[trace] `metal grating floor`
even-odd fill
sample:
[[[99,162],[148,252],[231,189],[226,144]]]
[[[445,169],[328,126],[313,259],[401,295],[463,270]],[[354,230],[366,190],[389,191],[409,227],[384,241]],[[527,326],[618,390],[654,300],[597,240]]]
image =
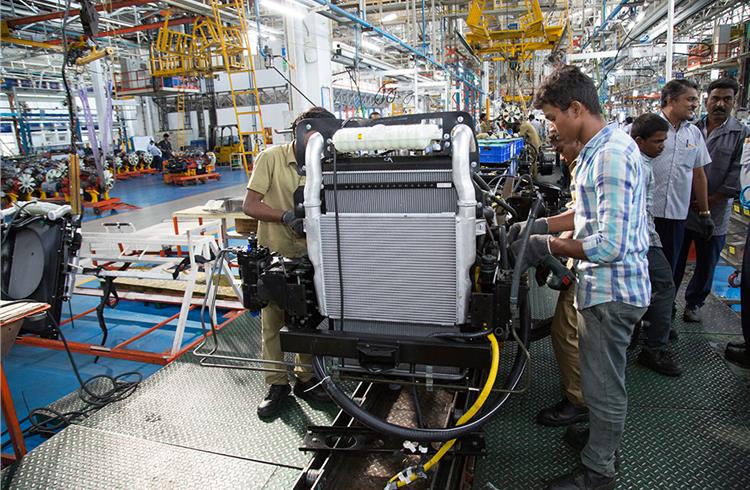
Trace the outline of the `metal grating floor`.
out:
[[[623,461],[617,488],[638,490],[659,488],[744,489],[750,487],[750,392],[742,379],[735,375],[709,341],[717,333],[739,333],[739,316],[712,295],[703,310],[705,325],[683,323],[680,308],[674,325],[680,334],[679,340],[672,344],[673,353],[686,371],[679,379],[667,378],[642,367],[634,361],[640,349],[630,350],[627,380],[629,395],[629,410],[626,429],[621,449]],[[534,423],[536,412],[560,400],[559,375],[548,337],[533,344],[531,350],[533,359],[531,392],[512,397],[506,409],[486,427],[487,457],[478,461],[474,488],[523,489],[544,488],[549,480],[570,470],[579,463],[578,455],[562,441],[564,428],[548,428]]]
[[[79,426],[70,426],[27,455],[21,463],[5,470],[2,475],[2,488],[13,489],[131,489],[135,488],[192,489],[204,488],[219,489],[289,489],[288,483],[298,472],[290,469],[176,446],[157,443],[125,435]]]
[[[311,406],[290,396],[287,413],[275,422],[259,421],[254,409],[265,388],[260,372],[201,367],[195,355],[187,354],[146,380],[131,398],[100,410],[81,425],[68,428],[29,454],[25,460],[2,473],[3,488],[245,488],[290,489],[310,456],[297,451],[307,424],[327,424],[337,411],[331,406]],[[678,318],[675,324],[681,335],[673,350],[687,372],[679,379],[665,378],[635,364],[636,349],[629,354],[628,381],[630,404],[628,423],[622,447],[623,464],[618,489],[665,488],[750,489],[750,392],[742,381],[730,371],[710,340],[738,334],[738,316],[712,296],[704,309],[705,325],[685,324]],[[533,422],[536,412],[560,399],[557,370],[548,338],[533,344],[532,384],[529,393],[513,396],[499,416],[486,427],[487,457],[478,460],[473,488],[542,489],[548,480],[578,464],[577,455],[561,441],[564,429],[542,427]],[[239,318],[221,332],[221,352],[258,355],[259,321],[247,315]],[[512,347],[502,354],[505,366],[512,360]],[[362,476],[378,481],[382,472]],[[401,413],[410,417],[409,406],[402,406]]]
[[[292,396],[287,400],[287,408],[278,419],[268,422],[259,419],[254,411],[267,390],[262,373],[245,370],[201,367],[193,354],[187,354],[178,362],[170,364],[145,381],[135,394],[123,402],[103,409],[86,420],[84,425],[112,432],[131,435],[151,441],[191,448],[257,461],[301,469],[309,459],[297,449],[308,424],[322,425],[330,422],[336,411],[334,404],[313,405]],[[239,348],[233,352],[246,352],[250,355],[259,356],[259,319],[244,315],[219,333],[220,341]]]

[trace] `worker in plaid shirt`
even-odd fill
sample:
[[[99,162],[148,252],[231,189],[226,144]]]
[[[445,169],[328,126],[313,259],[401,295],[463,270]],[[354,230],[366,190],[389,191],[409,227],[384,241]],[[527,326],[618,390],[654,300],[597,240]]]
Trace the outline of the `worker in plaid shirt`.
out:
[[[579,357],[584,400],[589,410],[590,429],[572,426],[566,434],[566,441],[581,449],[582,467],[553,480],[548,489],[611,489],[615,487],[617,451],[624,428],[627,409],[627,394],[625,384],[626,352],[634,326],[645,313],[651,295],[647,259],[649,240],[645,196],[646,183],[639,150],[635,142],[619,128],[605,126],[594,82],[576,67],[566,66],[551,75],[538,91],[535,105],[556,128],[563,141],[578,141],[583,145],[573,186],[577,197],[574,209],[556,216],[535,222],[525,251],[523,268],[539,265],[550,254],[575,258],[578,279],[576,305],[578,311]],[[575,231],[572,239],[558,238],[551,234],[568,230]],[[517,241],[510,246],[515,256],[519,256],[522,241]],[[519,236],[523,227],[515,225],[508,238]]]

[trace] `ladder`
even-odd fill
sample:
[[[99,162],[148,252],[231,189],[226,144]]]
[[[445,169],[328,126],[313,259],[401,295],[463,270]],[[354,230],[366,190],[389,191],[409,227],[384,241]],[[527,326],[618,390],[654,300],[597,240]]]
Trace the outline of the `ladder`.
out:
[[[254,158],[259,152],[265,148],[264,131],[261,109],[260,97],[257,87],[253,56],[250,47],[245,0],[211,0],[211,5],[220,42],[224,68],[229,80],[231,98],[237,123],[239,139],[239,151],[246,174],[249,176]],[[233,75],[247,72],[249,80],[249,89],[235,90],[234,86]],[[222,21],[222,13],[232,13],[238,20],[238,25],[234,26]],[[238,105],[239,96],[248,95],[245,104],[250,108],[239,110]],[[251,120],[250,128],[242,124],[243,116],[250,116]]]

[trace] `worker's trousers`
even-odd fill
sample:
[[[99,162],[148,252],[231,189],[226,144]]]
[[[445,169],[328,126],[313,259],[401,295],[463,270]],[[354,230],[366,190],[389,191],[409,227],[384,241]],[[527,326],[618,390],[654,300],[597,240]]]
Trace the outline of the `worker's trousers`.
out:
[[[281,349],[280,338],[279,332],[283,326],[284,314],[283,310],[275,305],[270,305],[262,309],[261,313],[262,335],[262,358],[266,360],[280,361],[284,361],[284,354]],[[274,364],[266,364],[263,368],[279,370],[265,373],[265,380],[267,384],[289,384],[289,378],[284,365]],[[301,381],[306,382],[312,379],[313,375],[310,369],[301,367],[300,364],[311,365],[313,359],[311,355],[303,354],[296,354],[295,359],[296,365],[294,369],[295,376]]]
[[[650,324],[647,331],[647,340],[645,344],[645,349],[654,352],[667,350],[671,325],[671,315],[675,300],[676,290],[673,281],[672,269],[661,248],[651,246],[648,252],[648,269],[652,292],[650,305],[644,317]]]
[[[625,381],[626,353],[635,324],[645,314],[646,308],[634,306],[619,302],[608,302],[589,307],[578,311],[579,355],[584,399],[589,410],[590,432],[588,441],[582,453],[582,463],[590,469],[607,476],[613,476],[616,472],[614,467],[615,453],[619,446],[624,429],[627,410],[627,394]]]
[[[559,367],[562,389],[567,400],[577,406],[584,406],[584,401],[581,388],[581,378],[579,360],[579,348],[577,320],[577,311],[574,305],[576,291],[575,284],[569,288],[560,292],[551,325],[550,332],[553,350]]]

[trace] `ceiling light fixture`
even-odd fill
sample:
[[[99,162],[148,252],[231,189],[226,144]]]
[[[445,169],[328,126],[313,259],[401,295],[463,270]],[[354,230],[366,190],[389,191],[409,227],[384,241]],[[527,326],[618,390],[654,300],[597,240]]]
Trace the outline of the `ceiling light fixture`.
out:
[[[386,15],[380,20],[383,22],[390,22],[397,19],[397,14],[393,13],[390,13]]]
[[[297,18],[304,18],[307,12],[303,12],[297,9],[290,5],[283,3],[284,4],[279,3],[269,0],[262,0],[260,4],[267,9],[281,14]],[[301,7],[300,3],[296,5]]]
[[[383,47],[379,45],[370,41],[363,39],[362,38],[361,43],[360,43],[362,47],[371,51],[376,52],[380,51]]]

